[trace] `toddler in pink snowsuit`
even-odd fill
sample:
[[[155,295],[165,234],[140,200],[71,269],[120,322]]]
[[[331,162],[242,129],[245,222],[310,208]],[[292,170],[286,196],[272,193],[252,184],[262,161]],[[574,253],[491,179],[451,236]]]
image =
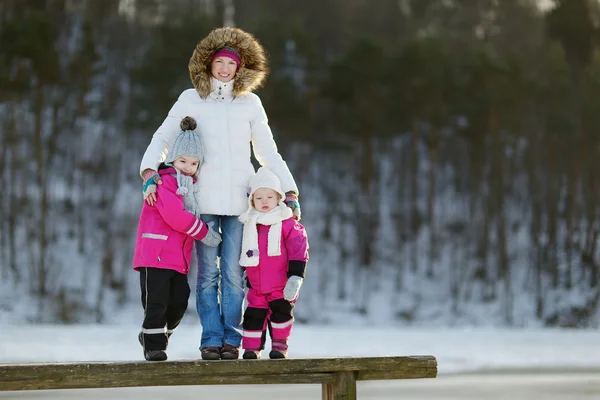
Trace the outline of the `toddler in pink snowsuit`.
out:
[[[243,355],[243,359],[258,359],[264,346],[264,335],[269,324],[272,340],[272,349],[268,356],[272,359],[287,358],[288,342],[294,320],[292,310],[302,284],[308,259],[308,242],[305,228],[293,217],[292,210],[284,204],[285,195],[282,190],[278,177],[266,167],[261,167],[250,180],[249,209],[238,218],[244,225],[240,265],[246,269],[248,288],[247,300],[248,304],[243,317],[243,330],[242,347],[245,351]]]

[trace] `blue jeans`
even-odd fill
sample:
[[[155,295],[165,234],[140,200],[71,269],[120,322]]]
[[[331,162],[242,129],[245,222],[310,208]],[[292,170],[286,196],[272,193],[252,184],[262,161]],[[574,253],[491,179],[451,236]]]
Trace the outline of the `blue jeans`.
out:
[[[202,220],[207,223],[214,222],[213,229],[221,231],[222,241],[218,248],[209,247],[196,240],[196,248],[198,263],[198,270],[196,288],[196,306],[202,327],[202,332],[200,348],[214,346],[219,347],[228,344],[239,347],[241,342],[243,301],[244,301],[243,278],[243,270],[239,264],[242,242],[243,224],[239,222],[237,216],[201,215]]]

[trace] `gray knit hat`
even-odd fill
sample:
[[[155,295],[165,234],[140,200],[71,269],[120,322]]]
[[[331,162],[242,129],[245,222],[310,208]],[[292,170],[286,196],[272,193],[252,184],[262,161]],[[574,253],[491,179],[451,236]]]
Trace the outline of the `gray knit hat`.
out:
[[[166,158],[165,163],[171,164],[178,158],[184,156],[194,157],[199,159],[201,165],[204,159],[204,147],[200,135],[193,131],[197,128],[196,120],[191,117],[187,116],[181,121],[180,126],[182,132],[175,137],[173,144]]]
[[[173,162],[178,158],[183,156],[194,157],[200,160],[199,165],[203,164],[204,156],[204,147],[200,135],[194,132],[197,126],[197,124],[194,118],[187,116],[181,121],[180,126],[182,132],[178,134],[174,140],[172,147],[167,156],[165,164],[175,168],[176,172],[175,176],[178,186],[176,194],[183,196],[184,208],[196,216],[200,217],[200,211],[196,196],[199,189],[197,184],[192,177],[186,176],[177,168],[173,167]]]

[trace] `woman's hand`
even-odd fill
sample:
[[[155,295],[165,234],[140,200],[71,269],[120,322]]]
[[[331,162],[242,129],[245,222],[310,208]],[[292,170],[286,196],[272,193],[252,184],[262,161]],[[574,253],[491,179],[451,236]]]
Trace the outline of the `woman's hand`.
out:
[[[162,181],[159,174],[155,171],[150,169],[146,169],[142,174],[143,180],[143,196],[148,205],[153,206],[156,201],[156,189],[157,185],[162,184]]]
[[[297,194],[293,191],[288,191],[290,192],[286,192],[286,197],[284,201],[287,206],[292,209],[293,214],[293,218],[299,221],[301,217],[301,211],[299,203]]]

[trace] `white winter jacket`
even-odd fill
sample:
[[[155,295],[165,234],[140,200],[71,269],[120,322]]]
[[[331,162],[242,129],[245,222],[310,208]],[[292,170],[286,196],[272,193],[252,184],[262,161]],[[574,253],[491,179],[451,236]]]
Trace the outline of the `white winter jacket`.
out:
[[[157,170],[159,164],[164,161],[175,137],[180,131],[180,121],[186,116],[191,116],[196,120],[198,125],[196,130],[202,137],[205,147],[205,159],[199,170],[198,179],[199,185],[198,200],[201,214],[230,215],[237,216],[246,211],[249,178],[255,173],[251,160],[251,142],[256,157],[260,164],[269,168],[279,176],[284,191],[294,191],[298,194],[298,188],[285,162],[279,153],[270,128],[266,114],[259,97],[255,93],[247,92],[237,96],[233,95],[234,82],[223,83],[211,77],[212,91],[204,100],[195,89],[185,90],[171,109],[166,119],[154,134],[141,162],[140,173],[147,169]]]

